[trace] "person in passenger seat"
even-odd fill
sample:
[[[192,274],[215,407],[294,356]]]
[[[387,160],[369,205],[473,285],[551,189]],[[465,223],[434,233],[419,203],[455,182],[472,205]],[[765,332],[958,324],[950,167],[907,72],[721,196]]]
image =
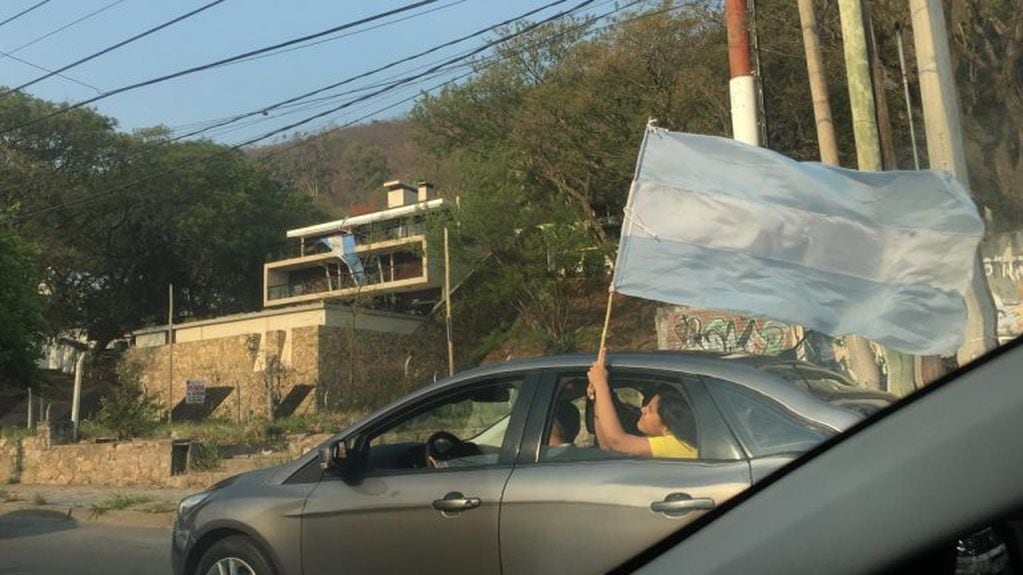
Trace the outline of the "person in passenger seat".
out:
[[[612,391],[609,384],[603,349],[587,374],[590,385],[588,394],[594,403],[596,435],[601,449],[629,455],[658,458],[678,458],[682,459],[697,458],[697,450],[683,438],[692,427],[692,414],[686,399],[675,389],[663,386],[643,407],[637,427],[643,436],[632,435],[626,432],[622,426],[612,400]]]
[[[564,399],[560,399],[555,407],[554,417],[549,434],[547,444],[550,447],[563,447],[574,446],[574,442],[580,430],[580,414],[578,409],[570,402]]]

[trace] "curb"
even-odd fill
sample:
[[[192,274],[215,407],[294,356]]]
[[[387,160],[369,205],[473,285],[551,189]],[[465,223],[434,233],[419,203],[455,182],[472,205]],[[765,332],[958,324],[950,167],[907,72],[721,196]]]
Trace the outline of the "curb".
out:
[[[38,511],[40,516],[44,516],[49,520],[55,520],[62,516],[66,520],[73,520],[83,524],[99,524],[170,529],[174,523],[175,513],[171,512],[152,513],[132,510],[111,510],[95,516],[88,507],[75,507],[52,505],[34,505],[28,502],[19,501],[0,504],[0,518],[11,513],[21,512],[22,515],[31,515],[31,511]]]

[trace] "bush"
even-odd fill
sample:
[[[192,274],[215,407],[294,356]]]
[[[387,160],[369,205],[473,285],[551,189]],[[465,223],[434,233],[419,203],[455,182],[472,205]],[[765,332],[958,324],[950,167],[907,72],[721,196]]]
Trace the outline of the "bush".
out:
[[[157,424],[162,408],[156,399],[147,394],[141,383],[141,368],[137,363],[127,362],[118,369],[118,385],[112,393],[102,399],[96,421],[99,427],[109,429],[120,439],[145,436],[153,432]]]
[[[215,471],[220,469],[222,460],[219,445],[213,442],[200,440],[196,441],[192,441],[189,448],[189,470],[202,471]]]

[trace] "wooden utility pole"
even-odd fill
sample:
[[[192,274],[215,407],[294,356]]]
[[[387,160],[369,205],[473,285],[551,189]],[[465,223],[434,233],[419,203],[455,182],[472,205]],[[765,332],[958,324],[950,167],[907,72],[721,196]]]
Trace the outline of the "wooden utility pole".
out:
[[[172,424],[173,396],[173,388],[174,374],[173,363],[174,341],[173,314],[173,284],[168,284],[168,362],[169,366],[168,379],[167,412],[168,410],[168,424]]]
[[[919,170],[920,165],[914,118],[913,114],[912,101],[909,86],[904,49],[904,44],[901,24],[897,24],[895,28],[895,32],[900,63],[900,70],[903,88],[910,134],[914,163],[914,169]]]
[[[909,0],[918,70],[927,146],[931,168],[946,170],[956,177],[965,188],[969,190],[969,179],[961,129],[961,122],[957,91],[955,86],[943,9],[940,0]],[[996,346],[996,313],[978,253],[975,261],[973,278],[966,295],[967,319],[965,342],[958,351],[957,358],[960,365],[964,365]]]
[[[446,325],[449,376],[454,375],[454,350],[452,334],[451,288],[450,285],[450,262],[449,239],[448,229],[446,225],[443,232],[444,242],[444,259],[445,265],[444,292]]]
[[[830,107],[828,87],[824,71],[823,60],[820,46],[813,0],[798,0],[798,5],[814,113],[821,161],[825,164],[839,166],[839,158],[834,126]]]

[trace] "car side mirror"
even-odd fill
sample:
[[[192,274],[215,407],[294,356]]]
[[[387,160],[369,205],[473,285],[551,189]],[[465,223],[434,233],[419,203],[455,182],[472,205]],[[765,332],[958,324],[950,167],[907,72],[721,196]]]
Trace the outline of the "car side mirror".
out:
[[[319,449],[319,454],[320,466],[323,471],[339,471],[344,466],[344,462],[348,459],[348,450],[345,441],[336,441]]]

